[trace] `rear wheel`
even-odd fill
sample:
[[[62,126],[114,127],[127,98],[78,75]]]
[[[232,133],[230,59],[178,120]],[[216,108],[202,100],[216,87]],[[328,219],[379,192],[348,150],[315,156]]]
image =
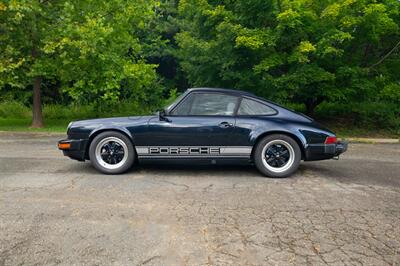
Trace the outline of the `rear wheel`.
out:
[[[95,168],[101,172],[107,174],[119,174],[124,172],[128,170],[133,164],[135,156],[135,152],[132,143],[128,137],[121,133],[110,131],[101,133],[94,138],[90,145],[89,152],[90,161]]]
[[[294,173],[297,169],[300,163],[301,159],[301,151],[299,146],[295,140],[288,136],[277,134],[267,136],[260,141],[257,145],[254,154],[254,161],[256,166],[260,172],[266,176],[279,178],[280,177],[285,177],[289,176]]]

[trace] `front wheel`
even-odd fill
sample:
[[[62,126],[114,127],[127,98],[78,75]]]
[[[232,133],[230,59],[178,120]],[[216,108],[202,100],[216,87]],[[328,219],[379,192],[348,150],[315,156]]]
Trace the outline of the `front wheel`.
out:
[[[128,137],[121,133],[110,131],[101,133],[94,138],[90,145],[89,150],[89,154],[90,160],[93,166],[98,170],[103,173],[108,174],[119,174],[124,172],[128,170],[133,164],[135,157],[135,152],[132,143]]]
[[[301,151],[299,146],[295,140],[288,136],[284,135],[275,134],[273,135],[267,136],[260,141],[257,145],[254,154],[254,161],[257,168],[260,172],[266,176],[279,178],[282,177],[286,177],[292,175],[297,169],[300,163],[301,159]]]

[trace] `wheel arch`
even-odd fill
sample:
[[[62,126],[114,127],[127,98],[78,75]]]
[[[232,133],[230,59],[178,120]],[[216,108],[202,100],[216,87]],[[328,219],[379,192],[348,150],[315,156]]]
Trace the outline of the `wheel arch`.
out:
[[[88,141],[86,146],[85,153],[85,159],[90,159],[89,156],[89,149],[91,144],[95,137],[102,133],[107,132],[117,132],[122,134],[126,136],[131,142],[136,155],[137,157],[137,153],[135,145],[133,138],[131,134],[127,129],[123,128],[100,128],[90,133]]]
[[[254,157],[254,153],[259,142],[265,137],[271,135],[279,134],[281,135],[285,135],[292,138],[292,139],[296,141],[296,142],[299,146],[301,151],[301,159],[304,160],[305,156],[305,149],[304,145],[305,145],[300,137],[293,133],[285,131],[273,130],[275,131],[270,131],[264,132],[258,136],[257,137],[254,142],[251,153],[251,158],[253,159]]]

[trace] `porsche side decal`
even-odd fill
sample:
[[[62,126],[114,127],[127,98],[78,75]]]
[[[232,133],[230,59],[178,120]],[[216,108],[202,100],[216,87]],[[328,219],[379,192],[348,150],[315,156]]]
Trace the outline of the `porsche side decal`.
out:
[[[249,157],[252,150],[252,146],[224,146],[220,147],[216,146],[137,146],[136,150],[139,157],[181,157],[233,157]]]

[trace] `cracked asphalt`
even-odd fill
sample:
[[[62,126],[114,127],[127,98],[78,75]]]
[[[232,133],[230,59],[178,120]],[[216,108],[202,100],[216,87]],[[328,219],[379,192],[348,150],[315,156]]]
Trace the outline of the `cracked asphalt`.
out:
[[[53,135],[0,133],[0,265],[246,265],[400,265],[400,145],[352,144],[341,160],[303,163],[297,174],[290,178],[282,179],[263,178],[253,167],[233,166],[195,166],[185,165],[163,166],[141,166],[124,175],[108,176],[97,173],[88,162],[80,163],[64,157],[56,148],[56,141],[63,136]]]

